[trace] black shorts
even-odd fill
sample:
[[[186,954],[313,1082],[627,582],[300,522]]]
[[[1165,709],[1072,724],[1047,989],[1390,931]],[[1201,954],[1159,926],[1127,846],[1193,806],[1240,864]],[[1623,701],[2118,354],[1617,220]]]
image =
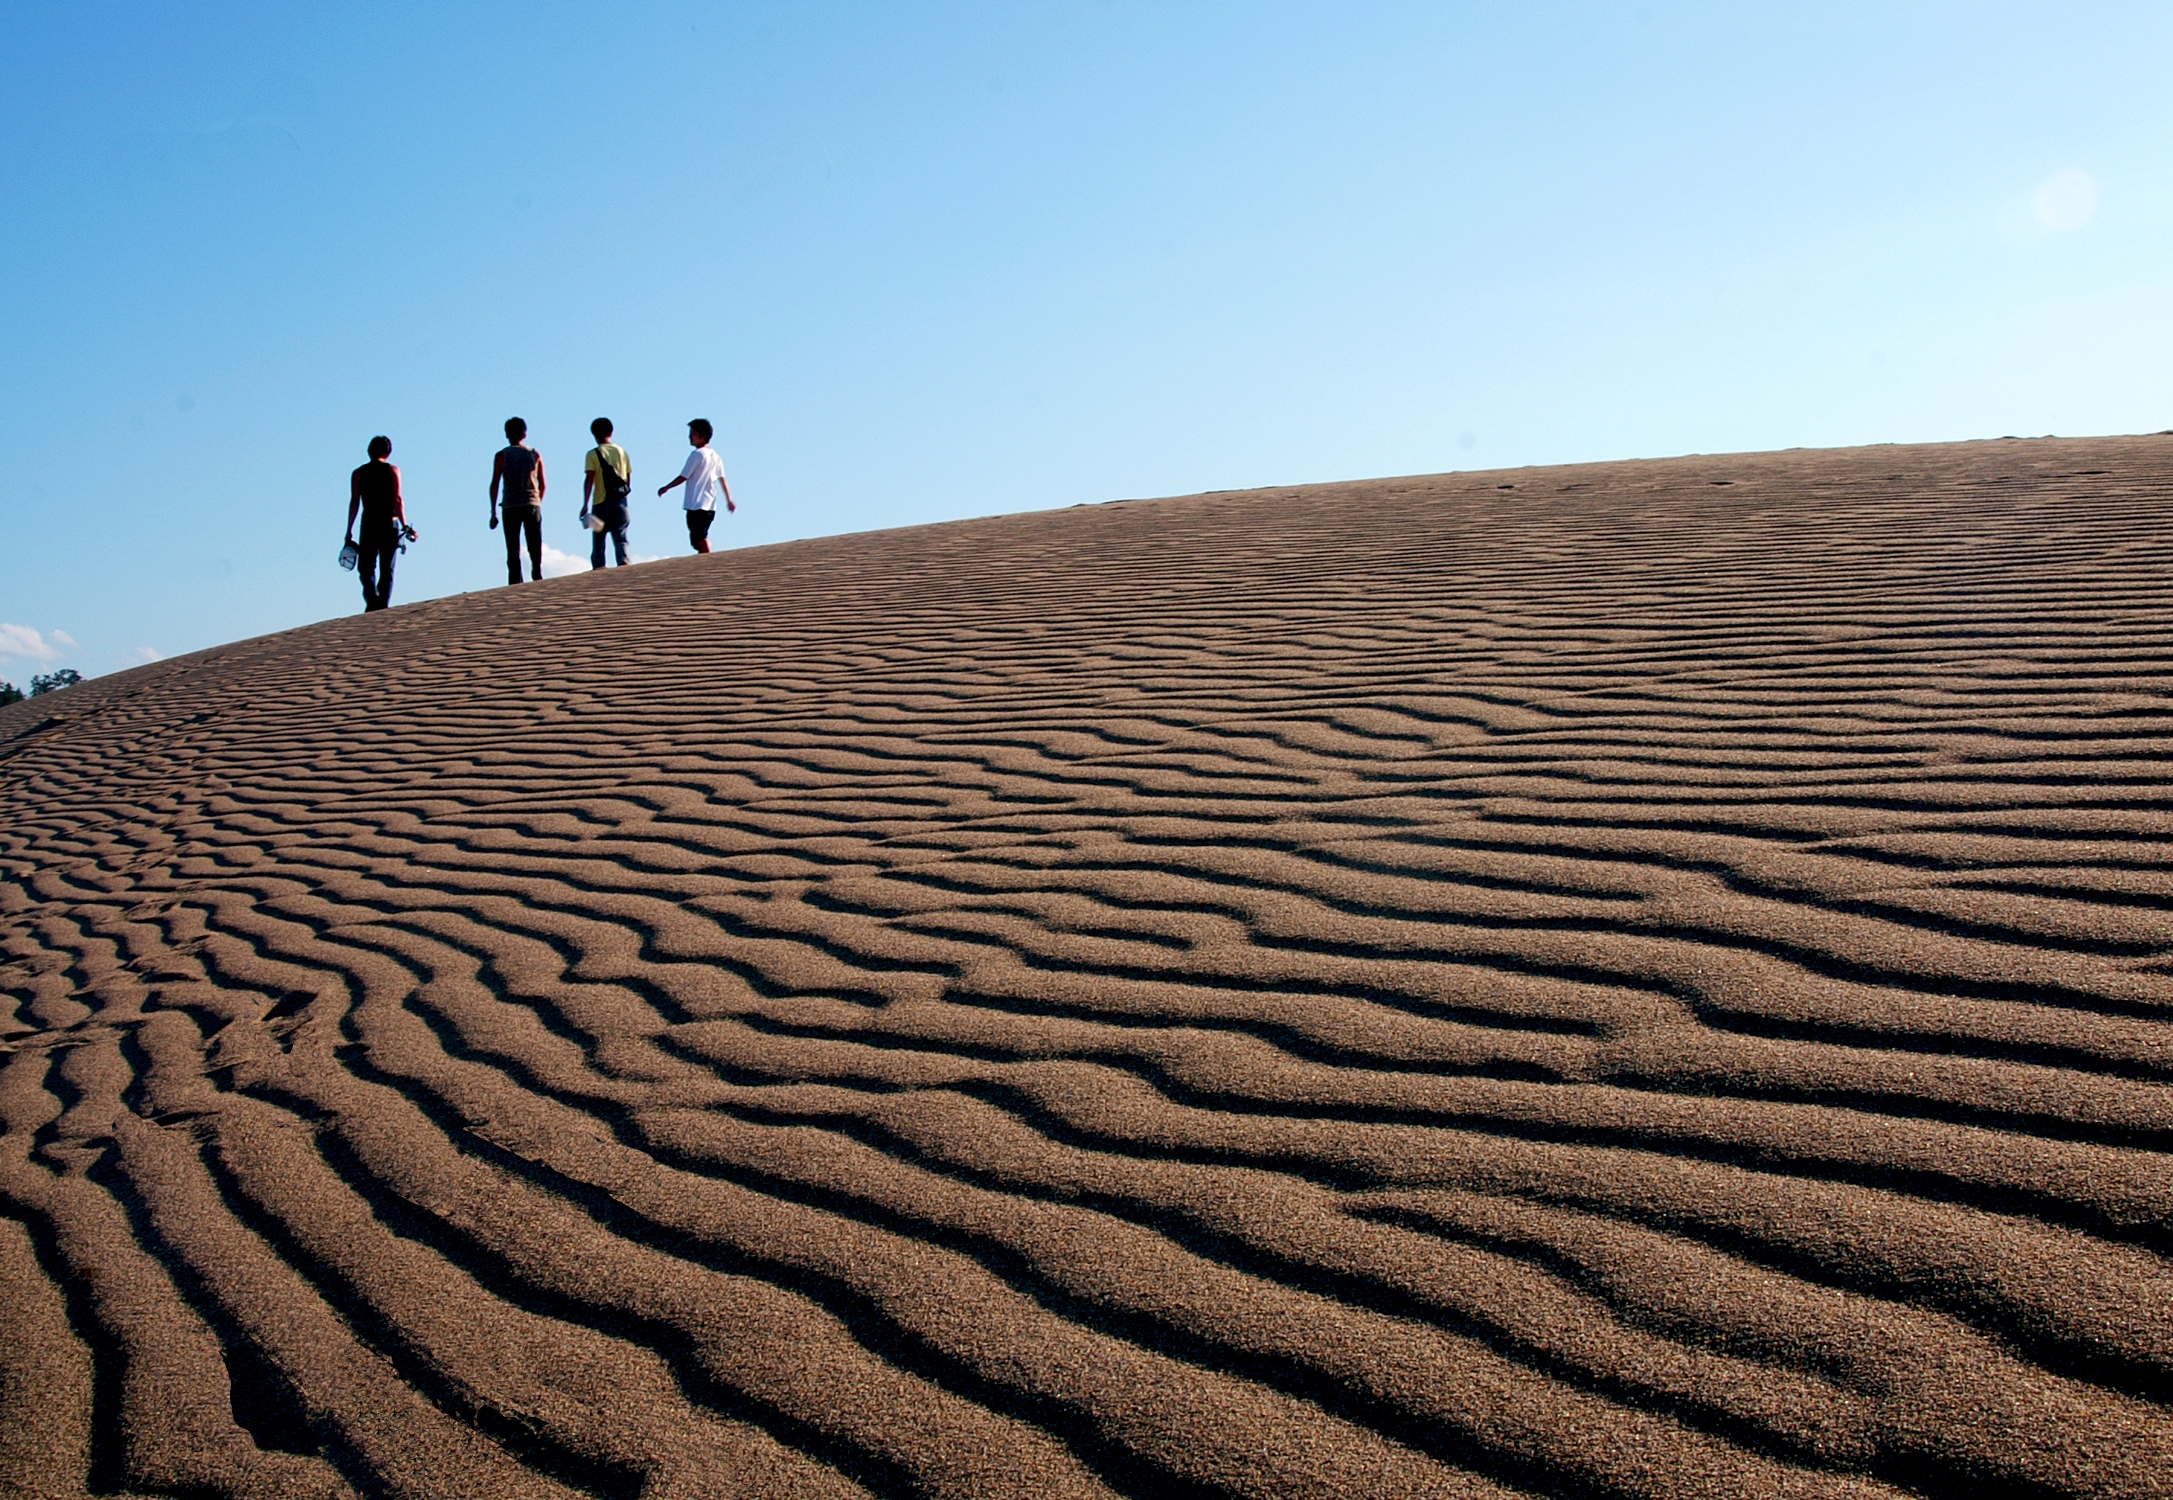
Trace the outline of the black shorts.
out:
[[[716,513],[711,509],[685,511],[690,542],[697,543],[706,540]]]

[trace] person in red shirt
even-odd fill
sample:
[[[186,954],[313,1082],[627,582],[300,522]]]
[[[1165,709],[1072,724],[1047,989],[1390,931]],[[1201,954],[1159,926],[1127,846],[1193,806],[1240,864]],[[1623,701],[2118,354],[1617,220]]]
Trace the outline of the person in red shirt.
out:
[[[493,530],[500,526],[500,491],[503,486],[504,526],[509,584],[523,582],[520,565],[520,541],[525,533],[533,580],[541,581],[542,570],[541,508],[546,489],[546,478],[540,453],[525,443],[527,424],[517,416],[504,423],[508,446],[496,453],[489,489],[491,507],[489,524]]]

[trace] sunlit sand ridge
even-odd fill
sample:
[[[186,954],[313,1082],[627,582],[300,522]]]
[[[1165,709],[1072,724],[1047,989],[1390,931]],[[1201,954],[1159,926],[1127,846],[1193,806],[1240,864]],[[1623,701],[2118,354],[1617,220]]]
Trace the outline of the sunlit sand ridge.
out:
[[[0,711],[0,1329],[0,1489],[261,1496],[2173,1495],[2173,439],[1791,453],[1388,481],[1081,508],[694,558],[397,608],[137,670]]]

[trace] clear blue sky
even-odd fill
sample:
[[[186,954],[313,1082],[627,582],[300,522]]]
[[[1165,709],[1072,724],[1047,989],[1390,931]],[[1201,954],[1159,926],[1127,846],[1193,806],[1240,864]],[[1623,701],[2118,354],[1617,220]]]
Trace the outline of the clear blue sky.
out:
[[[449,6],[8,4],[0,76],[0,269],[7,292],[0,397],[12,453],[0,470],[0,677],[71,665],[88,674],[357,609],[354,578],[335,569],[348,473],[374,432],[392,436],[423,542],[402,561],[397,601],[493,586],[504,575],[483,492],[504,417],[525,415],[556,480],[546,538],[570,551],[587,420],[611,415],[637,464],[636,551],[683,552],[676,508],[644,497],[683,460],[685,419],[710,416],[743,509],[717,526],[726,546],[1117,498],[1449,469],[1809,445],[2173,427],[2173,6],[2137,4],[1165,4]]]

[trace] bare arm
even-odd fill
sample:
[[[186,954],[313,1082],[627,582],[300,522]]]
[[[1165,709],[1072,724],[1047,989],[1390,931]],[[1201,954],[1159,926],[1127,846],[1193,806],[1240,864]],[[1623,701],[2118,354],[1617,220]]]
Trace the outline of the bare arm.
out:
[[[728,512],[736,512],[736,505],[732,496],[728,478],[720,474],[719,480],[725,499]]]
[[[489,488],[490,506],[489,525],[491,529],[496,529],[498,524],[498,500],[500,485],[504,475],[504,458],[502,452],[494,456],[493,471]]]
[[[401,475],[397,466],[393,466],[394,484],[393,513],[396,524],[406,528],[407,522],[404,506],[404,495]]]
[[[536,462],[536,486],[535,495],[536,501],[540,504],[547,492],[547,483],[544,463],[539,453]]]
[[[685,482],[685,476],[681,475],[673,479],[666,484],[660,487],[657,493],[660,497],[669,491]]]
[[[361,482],[359,473],[351,475],[350,507],[347,522],[347,539],[352,542],[356,518],[359,511],[361,496]]]

